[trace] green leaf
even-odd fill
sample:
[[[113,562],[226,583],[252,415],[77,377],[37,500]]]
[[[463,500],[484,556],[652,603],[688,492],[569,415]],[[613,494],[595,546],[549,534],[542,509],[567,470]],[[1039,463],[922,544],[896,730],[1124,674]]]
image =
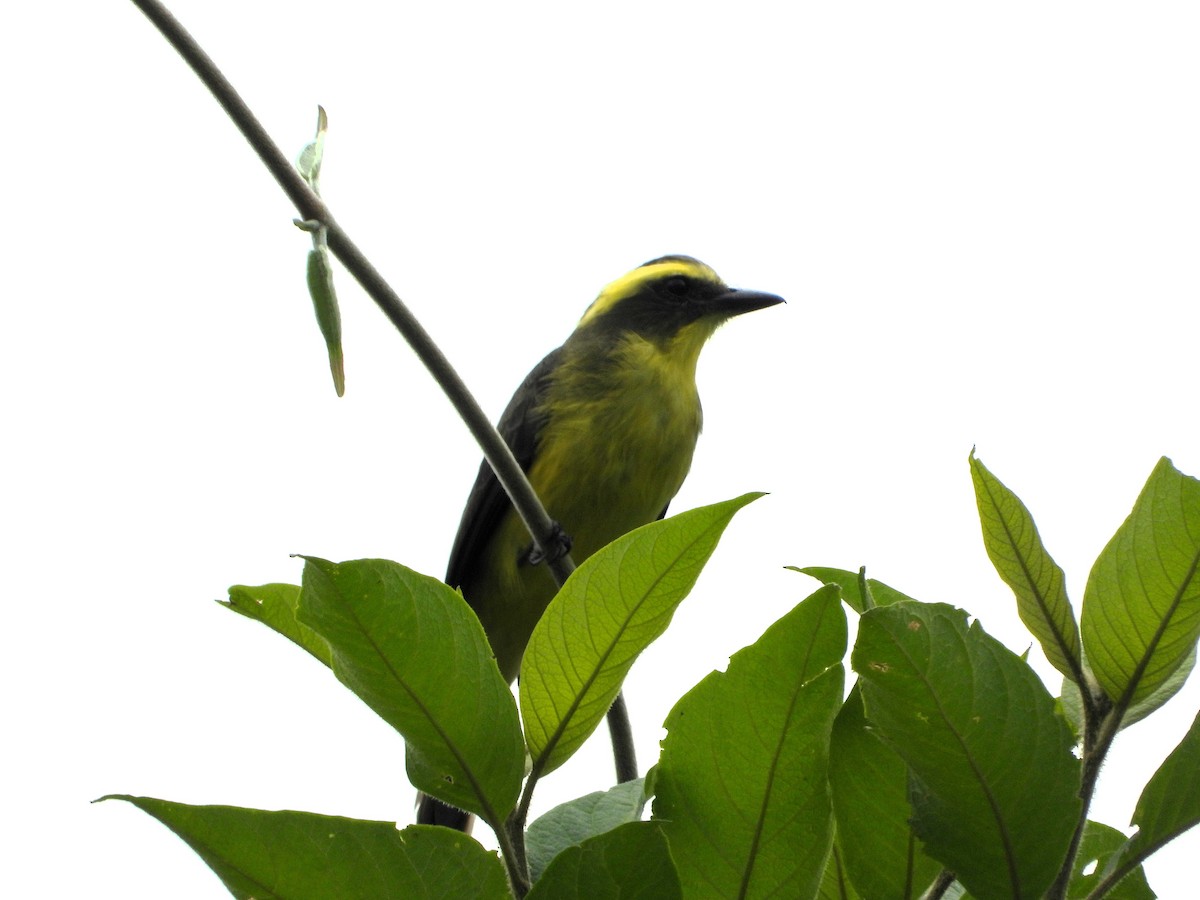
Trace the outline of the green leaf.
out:
[[[265,811],[225,806],[194,806],[146,797],[111,795],[100,799],[126,800],[160,821],[190,845],[224,883],[233,896],[245,900],[288,900],[301,897],[305,900],[387,900],[398,897],[451,897],[510,898],[504,869],[498,858],[464,835],[440,828],[416,825],[399,832],[393,823],[359,820],[294,811]],[[163,885],[163,896],[172,895],[171,885]]]
[[[1140,829],[1110,862],[1104,878],[1105,883],[1118,879],[1168,842],[1200,823],[1200,779],[1196,776],[1200,768],[1200,715],[1197,715],[1185,737],[1166,759],[1144,788],[1131,821]]]
[[[495,829],[515,805],[524,769],[524,755],[516,709],[510,690],[500,674],[479,621],[459,594],[441,582],[386,560],[361,560],[336,564],[306,556],[299,619],[329,642],[335,676],[407,739],[407,773],[416,787],[450,804],[477,813]]]
[[[921,896],[942,868],[923,853],[909,823],[912,812],[908,797],[909,780],[907,763],[868,728],[859,687],[856,683],[835,721],[831,738],[829,774],[837,829],[837,844],[844,869],[860,893],[867,897],[908,898]]]
[[[1127,836],[1115,828],[1088,820],[1075,862],[1068,890],[1068,898],[1087,898],[1099,885],[1105,868],[1127,841]],[[1113,889],[1104,894],[1105,900],[1153,900],[1156,896],[1148,884],[1143,869],[1139,866]],[[1091,874],[1084,874],[1085,868]]]
[[[657,824],[652,822],[631,822],[569,848],[556,857],[529,893],[528,900],[643,900],[674,900],[681,897],[680,884],[667,842]]]
[[[292,641],[328,666],[332,663],[329,645],[320,635],[297,620],[297,614],[301,590],[299,586],[280,583],[258,586],[235,585],[229,588],[229,601],[216,601],[237,613],[260,622]]]
[[[862,592],[860,573],[829,567],[806,567],[802,568],[786,567],[817,579],[826,584],[837,584],[842,590],[844,599],[854,610],[860,614],[870,607]],[[865,579],[872,606],[884,606],[904,601],[913,601],[911,597],[875,579]]]
[[[872,610],[862,615],[851,662],[861,678],[868,722],[896,749],[912,771],[913,826],[927,853],[955,872],[970,893],[982,897],[1038,897],[1051,884],[1066,852],[1079,812],[1079,762],[1070,752],[1074,741],[1064,721],[1054,714],[1054,702],[1034,672],[974,622],[968,629],[965,612],[943,604],[906,603]]]
[[[534,773],[546,774],[566,761],[604,718],[636,657],[666,629],[677,605],[687,596],[734,513],[763,494],[755,493],[693,510],[636,529],[596,552],[579,566],[549,605],[533,632],[522,661],[520,688],[521,712]]]
[[[813,896],[821,881],[832,838],[832,820],[827,775],[830,730],[843,696],[846,622],[836,587],[826,585],[771,626],[756,643],[734,654],[725,673],[712,672],[678,702],[668,717],[657,774],[654,819],[663,822],[686,894],[719,897]]]
[[[306,144],[297,158],[296,167],[301,176],[315,193],[319,194],[319,177],[328,125],[327,113],[322,107],[318,105],[318,118],[313,141]]]
[[[1019,616],[1040,644],[1048,660],[1060,673],[1077,683],[1083,681],[1079,632],[1065,589],[1063,572],[1045,549],[1032,517],[1020,499],[988,470],[972,451],[969,460],[986,551],[1001,578],[1014,591]]]
[[[1200,481],[1183,475],[1164,457],[1156,466],[1130,514],[1096,561],[1085,588],[1081,629],[1089,663],[1102,688],[1121,710],[1151,695],[1165,683],[1193,651],[1200,633]]]
[[[345,382],[340,311],[333,281],[332,266],[322,227],[314,235],[314,246],[308,256],[306,278],[318,325],[326,345],[330,370],[338,397],[344,396]]]
[[[836,841],[827,860],[821,883],[816,896],[816,900],[861,900],[861,896],[855,889],[849,878],[842,861],[838,845]]]
[[[578,845],[589,839],[626,823],[640,820],[645,800],[643,778],[615,785],[607,791],[598,791],[557,806],[530,824],[526,833],[526,849],[532,880],[537,881],[551,861],[567,847]]]

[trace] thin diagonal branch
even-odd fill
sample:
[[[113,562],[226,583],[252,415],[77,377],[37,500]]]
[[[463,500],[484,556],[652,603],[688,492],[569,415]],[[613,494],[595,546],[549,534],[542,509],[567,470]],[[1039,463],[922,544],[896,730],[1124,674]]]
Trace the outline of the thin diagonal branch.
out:
[[[440,349],[372,264],[338,224],[327,206],[307,185],[218,67],[176,18],[158,0],[133,0],[211,91],[300,213],[300,219],[320,221],[326,228],[330,251],[335,255],[400,332],[447,395],[473,435],[548,564],[560,587],[575,567],[569,554],[559,554],[553,549],[560,534],[507,446]],[[608,715],[620,781],[632,780],[638,774],[625,704],[619,698]]]

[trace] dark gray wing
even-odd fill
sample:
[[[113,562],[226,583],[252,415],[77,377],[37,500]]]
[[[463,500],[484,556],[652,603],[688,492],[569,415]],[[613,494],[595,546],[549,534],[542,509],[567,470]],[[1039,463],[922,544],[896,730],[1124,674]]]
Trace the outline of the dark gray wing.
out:
[[[470,834],[473,825],[474,815],[447,805],[426,794],[418,794],[416,824],[425,825],[440,825]]]
[[[449,586],[458,587],[468,579],[482,551],[492,536],[504,514],[511,508],[511,502],[488,463],[484,459],[468,498],[450,556],[445,580]],[[546,418],[537,410],[545,394],[549,374],[562,358],[562,347],[548,355],[528,374],[510,401],[497,426],[499,432],[510,448],[523,471],[528,472],[536,450],[538,436]]]

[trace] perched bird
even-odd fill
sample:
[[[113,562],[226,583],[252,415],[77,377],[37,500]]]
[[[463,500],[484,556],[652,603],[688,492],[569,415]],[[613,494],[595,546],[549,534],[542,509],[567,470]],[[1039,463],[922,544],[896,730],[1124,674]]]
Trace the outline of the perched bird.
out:
[[[550,515],[571,540],[571,552],[576,564],[631,530],[662,517],[689,470],[703,418],[694,375],[701,348],[719,325],[733,316],[784,302],[775,295],[729,288],[710,267],[688,256],[664,256],[646,263],[603,288],[565,343],[542,360],[521,383],[497,426]],[[448,563],[447,584],[459,588],[481,621],[505,679],[515,680],[530,633],[558,589],[547,565],[540,565],[529,535],[488,463],[483,461],[468,499]],[[418,823],[464,827],[468,816],[423,795],[419,803]]]

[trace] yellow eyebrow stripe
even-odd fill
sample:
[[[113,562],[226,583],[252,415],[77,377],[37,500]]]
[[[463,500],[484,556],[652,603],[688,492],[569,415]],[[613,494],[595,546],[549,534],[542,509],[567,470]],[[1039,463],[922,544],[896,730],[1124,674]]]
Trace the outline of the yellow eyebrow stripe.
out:
[[[621,301],[638,293],[650,282],[677,275],[683,275],[708,281],[719,285],[723,283],[714,270],[699,261],[679,258],[672,258],[645,265],[636,268],[607,285],[589,307],[578,324],[583,325],[600,316]]]

